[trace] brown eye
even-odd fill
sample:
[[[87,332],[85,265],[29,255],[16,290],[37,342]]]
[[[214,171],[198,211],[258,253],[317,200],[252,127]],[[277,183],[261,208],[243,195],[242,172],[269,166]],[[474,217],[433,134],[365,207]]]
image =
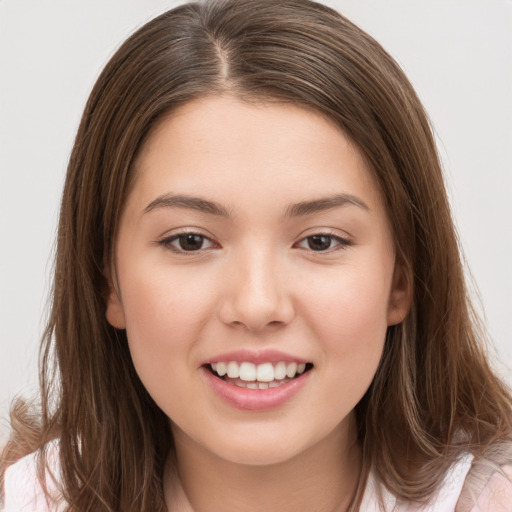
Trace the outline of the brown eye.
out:
[[[214,243],[206,237],[197,233],[183,233],[172,236],[161,241],[160,244],[170,249],[175,252],[195,252],[210,248],[214,246]]]
[[[314,235],[307,238],[307,242],[308,248],[314,251],[324,251],[330,248],[333,241],[331,236],[325,235]]]
[[[325,252],[344,248],[350,245],[350,241],[334,235],[326,234],[315,234],[301,240],[297,245],[302,248],[317,252]]]
[[[195,234],[187,234],[185,235],[180,235],[177,240],[179,245],[180,249],[187,251],[194,251],[202,249],[205,238],[203,236]]]

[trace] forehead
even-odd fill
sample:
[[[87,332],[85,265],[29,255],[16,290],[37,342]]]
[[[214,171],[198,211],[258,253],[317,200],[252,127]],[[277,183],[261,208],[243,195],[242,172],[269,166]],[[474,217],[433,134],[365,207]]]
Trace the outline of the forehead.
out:
[[[266,102],[249,103],[230,96],[211,96],[190,101],[162,118],[150,133],[135,162],[136,182],[134,193],[149,197],[165,192],[207,195],[223,192],[231,202],[244,198],[250,200],[259,194],[268,195],[291,202],[329,193],[348,193],[364,195],[367,202],[381,203],[380,195],[372,175],[359,150],[331,120],[314,110],[288,103]]]

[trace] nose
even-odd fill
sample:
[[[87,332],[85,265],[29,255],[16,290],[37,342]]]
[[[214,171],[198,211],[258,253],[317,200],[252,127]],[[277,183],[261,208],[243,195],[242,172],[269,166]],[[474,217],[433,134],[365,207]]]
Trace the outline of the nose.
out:
[[[237,257],[231,264],[224,282],[225,286],[220,305],[220,318],[223,323],[233,326],[242,327],[251,332],[259,332],[285,325],[290,323],[295,315],[295,312],[289,285],[289,277],[283,267],[271,253],[260,251],[250,251],[244,256]]]

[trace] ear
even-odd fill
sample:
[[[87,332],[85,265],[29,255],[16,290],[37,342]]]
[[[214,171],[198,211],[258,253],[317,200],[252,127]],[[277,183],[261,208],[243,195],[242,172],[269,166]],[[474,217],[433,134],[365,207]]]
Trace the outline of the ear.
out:
[[[399,324],[404,320],[410,310],[412,299],[412,288],[410,274],[406,269],[404,265],[397,263],[395,267],[389,299],[387,320],[388,326]]]
[[[106,300],[106,312],[105,314],[108,322],[116,329],[125,329],[126,325],[124,311],[117,287],[114,285],[110,270],[106,264],[104,273],[107,281]]]

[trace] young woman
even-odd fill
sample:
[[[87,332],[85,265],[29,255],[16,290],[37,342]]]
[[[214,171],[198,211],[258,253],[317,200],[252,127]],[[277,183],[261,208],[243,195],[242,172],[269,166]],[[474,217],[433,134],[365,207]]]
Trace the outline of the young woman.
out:
[[[512,511],[511,454],[512,400],[509,392],[488,366],[482,347],[482,335],[467,297],[458,248],[433,137],[421,103],[398,66],[373,39],[328,7],[304,0],[225,0],[181,6],[154,19],[127,40],[106,66],[87,103],[70,161],[61,207],[52,314],[43,343],[41,413],[30,416],[22,403],[13,408],[13,437],[3,454],[4,496],[6,510],[251,512],[261,510],[348,511]]]

